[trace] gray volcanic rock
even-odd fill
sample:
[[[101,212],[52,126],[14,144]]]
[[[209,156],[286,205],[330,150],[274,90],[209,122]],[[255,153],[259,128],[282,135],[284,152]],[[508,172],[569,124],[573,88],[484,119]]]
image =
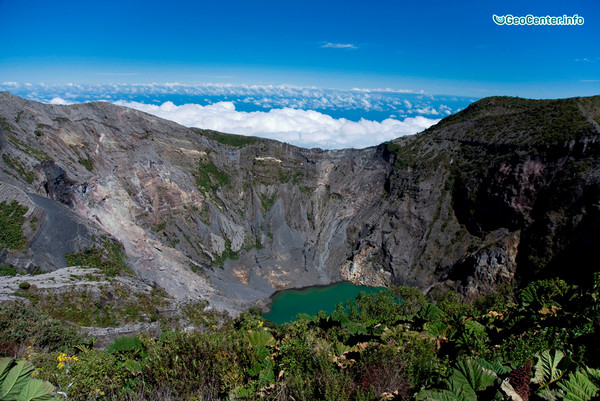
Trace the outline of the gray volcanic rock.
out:
[[[215,308],[239,310],[281,289],[349,280],[370,285],[411,284],[428,290],[434,287],[455,288],[468,297],[491,291],[500,283],[557,272],[570,255],[585,255],[598,244],[599,204],[598,144],[599,98],[538,101],[504,98],[486,98],[420,134],[366,149],[326,151],[300,148],[270,140],[191,129],[144,113],[102,102],[68,106],[45,105],[0,93],[0,182],[38,196],[29,196],[39,213],[53,214],[51,204],[78,216],[76,222],[85,222],[86,230],[66,229],[80,240],[71,248],[86,249],[100,232],[122,242],[131,268],[143,279],[156,283],[177,299],[208,299]],[[38,254],[33,242],[28,252]],[[44,269],[61,267],[50,263]]]

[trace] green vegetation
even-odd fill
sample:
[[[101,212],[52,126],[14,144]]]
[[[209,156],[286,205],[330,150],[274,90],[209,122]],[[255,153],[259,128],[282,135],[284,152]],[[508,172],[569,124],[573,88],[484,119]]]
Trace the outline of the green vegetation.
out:
[[[13,201],[9,204],[2,202],[0,204],[0,227],[3,227],[0,231],[0,248],[9,249],[21,249],[27,246],[28,241],[23,234],[23,225],[25,222],[25,214],[29,211],[27,207],[20,205],[17,201]]]
[[[439,169],[440,167],[448,162],[446,152],[440,151],[434,145],[434,140],[426,137],[415,137],[407,138],[400,143],[390,141],[385,143],[388,152],[394,154],[394,172],[405,170],[411,171],[417,168],[419,172],[426,172]]]
[[[31,288],[31,284],[27,281],[23,281],[19,283],[19,289],[26,291],[30,289]]]
[[[227,317],[227,313],[214,310],[207,309],[208,305],[208,301],[200,301],[196,302],[192,302],[184,304],[181,307],[182,316],[197,328],[211,328],[215,327]]]
[[[227,145],[239,148],[243,147],[247,145],[252,144],[258,141],[258,138],[239,135],[228,134],[222,133],[215,131],[203,129],[191,128],[196,132],[201,135],[211,140]]]
[[[26,154],[33,157],[41,162],[51,160],[53,159],[45,152],[41,150],[35,148],[18,139],[17,137],[11,134],[9,137],[9,142],[17,148]]]
[[[282,168],[282,161],[270,156],[268,157],[255,157],[252,166],[252,180],[255,184],[260,183],[268,186],[271,185],[284,184],[291,181],[293,178],[292,171],[288,168]],[[295,176],[299,176],[297,172]]]
[[[154,232],[158,232],[163,231],[166,227],[167,222],[166,221],[162,221],[162,222],[158,224],[155,226],[151,227],[151,230]]]
[[[263,209],[265,212],[269,212],[273,205],[274,205],[276,198],[277,193],[275,193],[270,196],[266,194],[261,194],[260,197],[261,202]]]
[[[231,242],[229,239],[225,238],[225,248],[223,252],[219,255],[215,257],[213,263],[218,266],[222,266],[227,259],[234,260],[240,259],[239,258],[239,254],[231,249]]]
[[[254,243],[250,243],[245,246],[244,249],[246,252],[250,252],[252,249],[256,249],[259,250],[263,249],[263,245],[261,244],[260,239],[259,237],[256,237]]]
[[[102,245],[96,245],[86,250],[71,254],[66,254],[65,256],[68,266],[81,266],[98,269],[109,276],[115,276],[121,273],[132,274],[132,272],[127,266],[124,261],[125,255],[123,250],[121,244],[115,241],[106,239]]]
[[[280,168],[277,172],[278,174],[279,182],[283,184],[289,182],[291,179],[290,173],[289,172],[285,172],[284,170]]]
[[[22,302],[2,302],[0,305],[0,349],[4,355],[14,355],[14,352],[23,344],[27,344],[53,351],[71,349],[76,345],[85,342],[85,337],[77,332],[75,326],[67,324],[63,321],[55,319]]]
[[[88,171],[92,171],[93,169],[93,159],[89,156],[88,155],[86,159],[79,159],[78,162],[85,167]]]
[[[30,219],[29,224],[30,230],[35,232],[36,228],[36,223],[38,222],[38,218],[35,216],[34,216]]]
[[[13,277],[17,275],[17,271],[16,267],[12,266],[0,265],[0,275],[3,276],[13,276]]]
[[[312,189],[310,187],[306,186],[299,186],[298,188],[302,194],[306,195],[310,195],[312,191]]]
[[[203,223],[207,226],[210,226],[210,208],[209,204],[206,201],[202,203],[201,208],[198,208],[195,206],[192,207],[192,211],[197,213],[196,214],[202,223]]]
[[[296,321],[278,326],[260,318],[261,311],[254,309],[234,319],[212,312],[206,303],[190,304],[182,307],[184,318],[200,329],[195,331],[165,331],[159,338],[129,337],[117,340],[104,351],[85,346],[65,348],[68,354],[51,351],[67,345],[59,340],[53,341],[49,351],[28,353],[27,357],[37,366],[37,376],[68,392],[69,399],[148,400],[168,399],[323,400],[517,400],[517,396],[531,400],[591,400],[600,394],[600,345],[597,341],[600,330],[600,272],[588,288],[576,287],[558,279],[535,281],[520,289],[507,288],[468,304],[459,302],[453,293],[433,300],[414,288],[397,287],[371,294],[361,294],[355,299],[339,305],[332,314],[299,315]],[[21,324],[23,342],[39,332]],[[2,316],[16,308],[0,308],[0,325],[12,320]],[[0,326],[0,333],[6,332],[6,326]]]
[[[159,291],[132,293],[118,285],[102,284],[99,292],[86,287],[78,289],[74,288],[57,293],[31,288],[14,294],[29,300],[34,307],[41,312],[56,319],[70,322],[82,326],[111,327],[129,323],[162,321],[156,307],[165,307],[168,303],[165,292]]]
[[[33,171],[26,171],[25,167],[21,161],[15,158],[15,159],[11,158],[8,154],[2,154],[2,158],[5,164],[17,172],[26,182],[30,184],[34,181],[35,175]]]
[[[584,110],[594,118],[598,117],[597,107],[600,103],[600,97],[592,97],[588,99],[577,98],[553,100],[534,100],[506,97],[489,97],[476,102],[470,105],[464,110],[446,118],[433,127],[429,128],[426,132],[430,132],[439,128],[463,124],[465,132],[461,134],[463,139],[471,139],[477,142],[483,139],[500,143],[505,143],[509,141],[516,143],[515,139],[523,139],[519,145],[522,148],[537,146],[548,147],[566,143],[586,132],[593,132],[594,128],[589,122]]]
[[[304,173],[303,171],[298,169],[293,175],[292,178],[292,184],[294,185],[298,185],[304,178]]]
[[[218,189],[229,185],[229,175],[226,173],[218,169],[212,161],[208,160],[209,161],[198,161],[198,170],[194,175],[196,179],[196,186],[206,194],[211,191],[215,196]]]
[[[54,390],[54,386],[48,382],[33,378],[32,375],[35,371],[35,367],[28,361],[17,361],[13,358],[0,358],[0,400],[7,400],[30,401],[48,401],[55,400],[53,394]]]
[[[391,141],[386,142],[386,146],[389,152],[395,154],[395,158],[394,171],[403,170],[414,167],[414,166],[418,160],[418,155],[414,146],[415,145],[401,145]]]
[[[12,128],[10,124],[9,125],[5,118],[0,118],[0,128],[4,131],[8,133],[12,132]]]

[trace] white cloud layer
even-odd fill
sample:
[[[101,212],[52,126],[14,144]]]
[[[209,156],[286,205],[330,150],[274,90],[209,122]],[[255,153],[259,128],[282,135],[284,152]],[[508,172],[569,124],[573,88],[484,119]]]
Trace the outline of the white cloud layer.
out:
[[[435,96],[423,92],[404,89],[376,88],[337,89],[283,85],[259,85],[216,83],[197,84],[173,83],[149,83],[131,84],[117,83],[95,84],[63,83],[22,83],[6,81],[0,83],[0,90],[7,90],[16,95],[32,100],[55,104],[70,104],[101,100],[127,105],[187,125],[239,134],[272,138],[304,147],[339,148],[372,146],[397,137],[421,131],[449,114],[463,109],[476,99],[451,96]]]
[[[119,101],[114,104],[130,107],[191,127],[196,127],[230,133],[263,137],[274,139],[303,147],[318,147],[326,149],[359,148],[373,146],[398,137],[417,133],[440,121],[419,116],[406,118],[402,121],[390,118],[379,122],[362,119],[356,122],[343,118],[337,119],[317,111],[286,108],[273,109],[267,112],[260,111],[250,112],[237,111],[233,102],[220,102],[205,106],[194,104],[175,105],[171,102],[166,102],[161,105],[151,105],[137,102]]]
[[[54,97],[47,103],[54,105],[66,105],[71,104],[71,103],[59,97]]]
[[[346,49],[355,49],[359,48],[357,46],[353,44],[348,44],[336,43],[326,42],[328,43],[323,43],[321,47],[326,48]]]
[[[356,119],[360,115],[365,115],[365,118],[379,121],[392,116],[406,117],[420,115],[430,118],[437,118],[461,110],[476,99],[472,99],[429,95],[422,92],[403,89],[372,89],[364,88],[342,89],[330,89],[281,85],[185,84],[175,83],[127,84],[79,84],[75,83],[59,84],[25,84],[13,82],[1,82],[0,90],[7,90],[16,95],[47,103],[58,97],[68,103],[78,103],[97,100],[113,101],[122,100],[158,104],[168,101],[173,101],[178,104],[190,103],[211,104],[223,101],[230,101],[235,103],[240,111],[266,111],[270,109],[289,108],[319,111],[337,117]]]

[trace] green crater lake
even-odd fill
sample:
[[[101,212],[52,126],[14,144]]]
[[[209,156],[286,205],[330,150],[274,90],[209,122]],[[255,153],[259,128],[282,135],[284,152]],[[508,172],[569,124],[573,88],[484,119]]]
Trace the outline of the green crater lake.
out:
[[[294,321],[297,314],[304,313],[311,315],[315,315],[322,310],[329,314],[335,310],[335,306],[339,303],[344,303],[349,299],[355,299],[361,292],[370,293],[376,293],[384,288],[378,287],[359,286],[347,282],[343,282],[325,286],[317,286],[300,289],[292,289],[280,291],[274,294],[271,298],[272,302],[270,312],[263,315],[263,318],[270,320],[278,324]]]

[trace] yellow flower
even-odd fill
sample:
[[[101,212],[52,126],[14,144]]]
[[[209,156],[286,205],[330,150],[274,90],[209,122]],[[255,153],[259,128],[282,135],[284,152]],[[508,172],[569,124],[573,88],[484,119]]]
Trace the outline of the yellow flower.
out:
[[[259,323],[259,327],[262,327],[264,323],[265,322],[261,321]]]
[[[64,367],[64,363],[62,362],[60,362],[57,366],[57,367],[59,370],[63,368]]]
[[[57,361],[64,366],[65,363],[77,362],[79,359],[75,356],[68,356],[64,353],[62,353],[57,356]]]

